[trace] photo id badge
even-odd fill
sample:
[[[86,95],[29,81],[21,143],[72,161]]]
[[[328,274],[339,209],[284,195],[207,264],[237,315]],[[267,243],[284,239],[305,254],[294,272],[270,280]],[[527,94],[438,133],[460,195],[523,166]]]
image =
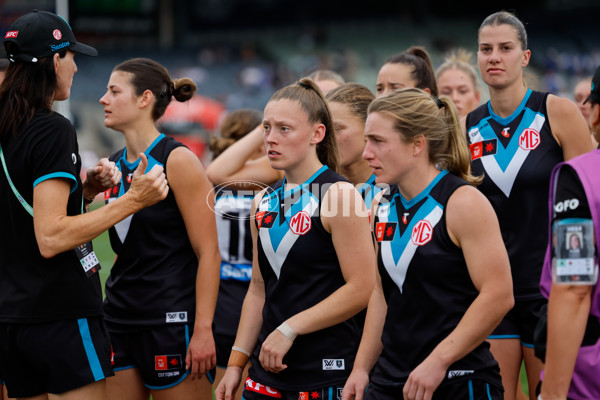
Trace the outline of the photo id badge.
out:
[[[97,271],[101,269],[99,262],[92,247],[92,242],[88,242],[75,248],[75,251],[80,262],[84,272],[88,278],[94,275]]]
[[[574,218],[569,218],[554,222],[552,234],[552,276],[554,284],[583,284],[592,285],[597,282],[598,274],[598,267],[596,250],[594,240],[594,228],[592,219]]]

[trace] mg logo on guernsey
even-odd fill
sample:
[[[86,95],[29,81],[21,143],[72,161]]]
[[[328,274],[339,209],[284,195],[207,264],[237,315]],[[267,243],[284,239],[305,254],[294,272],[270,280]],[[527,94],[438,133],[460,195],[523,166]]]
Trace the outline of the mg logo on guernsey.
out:
[[[415,225],[412,232],[411,238],[412,242],[416,245],[421,246],[429,242],[432,237],[433,227],[429,221],[425,220],[419,220]]]
[[[541,141],[539,132],[533,129],[525,129],[521,134],[519,138],[519,147],[525,150],[532,150],[538,147]]]
[[[309,214],[305,211],[300,211],[295,214],[291,219],[289,223],[290,230],[297,235],[303,235],[307,233],[311,228],[312,222]]]

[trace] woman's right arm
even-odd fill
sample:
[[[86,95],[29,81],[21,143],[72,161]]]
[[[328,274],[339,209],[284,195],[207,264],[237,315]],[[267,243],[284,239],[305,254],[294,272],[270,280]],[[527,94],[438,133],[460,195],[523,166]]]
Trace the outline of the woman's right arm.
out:
[[[253,257],[252,278],[246,295],[244,300],[236,337],[234,347],[242,349],[249,354],[253,353],[262,325],[262,312],[265,300],[265,287],[258,263],[257,240],[258,232],[255,224],[256,206],[262,197],[262,193],[256,196],[253,202],[251,214],[251,228],[253,247]],[[224,376],[215,391],[215,398],[218,400],[233,400],[241,379],[244,367],[229,364]]]
[[[126,194],[95,211],[69,217],[66,212],[69,195],[71,189],[70,184],[66,179],[48,179],[36,185],[34,189],[33,201],[34,217],[34,229],[40,252],[44,258],[50,258],[88,242],[128,216],[165,198],[169,190],[162,167],[158,166],[153,167],[148,173],[143,174],[148,162],[145,155],[141,154],[142,161],[134,173],[130,189]]]
[[[263,138],[263,134],[264,130],[262,124],[230,146],[221,154],[210,163],[206,170],[208,178],[213,184],[218,185],[232,181],[255,181],[264,184],[270,184],[283,178],[283,172],[273,169],[270,165],[268,158],[264,156],[254,160],[251,159],[257,152],[264,143]]]

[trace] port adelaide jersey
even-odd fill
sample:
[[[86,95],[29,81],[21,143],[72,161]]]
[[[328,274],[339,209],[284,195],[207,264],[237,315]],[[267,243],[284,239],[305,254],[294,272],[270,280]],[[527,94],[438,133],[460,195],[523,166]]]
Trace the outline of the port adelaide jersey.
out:
[[[109,231],[110,241],[117,258],[106,283],[106,297],[104,307],[107,320],[124,324],[151,325],[192,322],[195,310],[195,282],[198,265],[198,261],[189,240],[183,219],[177,206],[174,193],[170,191],[165,199],[152,206],[143,209],[113,226]],[[129,190],[133,174],[139,163],[139,159],[132,163],[126,161],[127,148],[110,156],[122,172],[122,181],[110,191],[105,192],[105,200],[109,202],[123,195]],[[156,164],[164,166],[168,178],[166,167],[168,156],[174,149],[184,145],[171,138],[161,134],[145,152],[148,159],[147,172]]]
[[[388,308],[382,336],[383,350],[374,368],[371,381],[381,387],[392,388],[403,386],[411,371],[421,363],[443,339],[453,331],[479,292],[473,284],[461,249],[453,243],[447,231],[446,218],[446,207],[449,199],[456,189],[469,183],[444,170],[440,172],[424,191],[409,201],[405,200],[395,187],[380,200],[374,219],[374,232],[378,245],[378,267]],[[486,344],[481,344],[465,357],[450,366],[445,380],[471,377],[488,367],[496,364]]]
[[[265,302],[263,310],[263,323],[259,337],[258,349],[269,334],[290,317],[319,303],[345,284],[331,236],[323,227],[320,216],[321,202],[327,190],[333,183],[347,180],[324,165],[304,183],[285,191],[285,181],[280,181],[272,186],[270,191],[265,193],[257,208],[256,221],[258,232],[258,257],[260,270],[265,283]],[[298,336],[283,361],[289,367],[277,375],[263,370],[255,354],[250,374],[252,380],[284,390],[308,390],[344,383],[351,370],[360,339],[360,326],[353,318],[342,323],[313,333]]]
[[[490,201],[497,214],[505,244],[509,255],[514,282],[515,299],[541,298],[538,286],[547,243],[546,228],[548,224],[548,216],[545,206],[548,199],[550,175],[553,167],[564,159],[562,150],[554,138],[549,125],[546,106],[547,94],[528,90],[521,103],[511,116],[502,118],[494,113],[489,102],[479,107],[468,115],[466,120],[467,134],[471,154],[473,175],[484,175],[483,183],[478,187]]]

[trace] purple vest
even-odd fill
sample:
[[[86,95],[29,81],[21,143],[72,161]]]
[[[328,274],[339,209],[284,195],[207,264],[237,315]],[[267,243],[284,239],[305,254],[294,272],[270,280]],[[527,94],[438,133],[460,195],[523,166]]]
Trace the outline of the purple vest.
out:
[[[559,169],[563,165],[567,164],[575,170],[583,186],[589,205],[594,226],[596,243],[597,248],[600,249],[600,150],[595,150],[557,165],[552,172],[550,185],[549,206],[549,221],[552,221],[553,205],[553,194]],[[600,399],[600,340],[594,346],[580,347],[568,395],[572,399]],[[551,250],[549,245],[546,252],[540,285],[541,293],[548,299],[552,281],[551,274]],[[600,291],[597,283],[592,290],[592,298],[590,314],[596,316],[600,321]],[[551,222],[549,228],[549,243],[551,243]]]

